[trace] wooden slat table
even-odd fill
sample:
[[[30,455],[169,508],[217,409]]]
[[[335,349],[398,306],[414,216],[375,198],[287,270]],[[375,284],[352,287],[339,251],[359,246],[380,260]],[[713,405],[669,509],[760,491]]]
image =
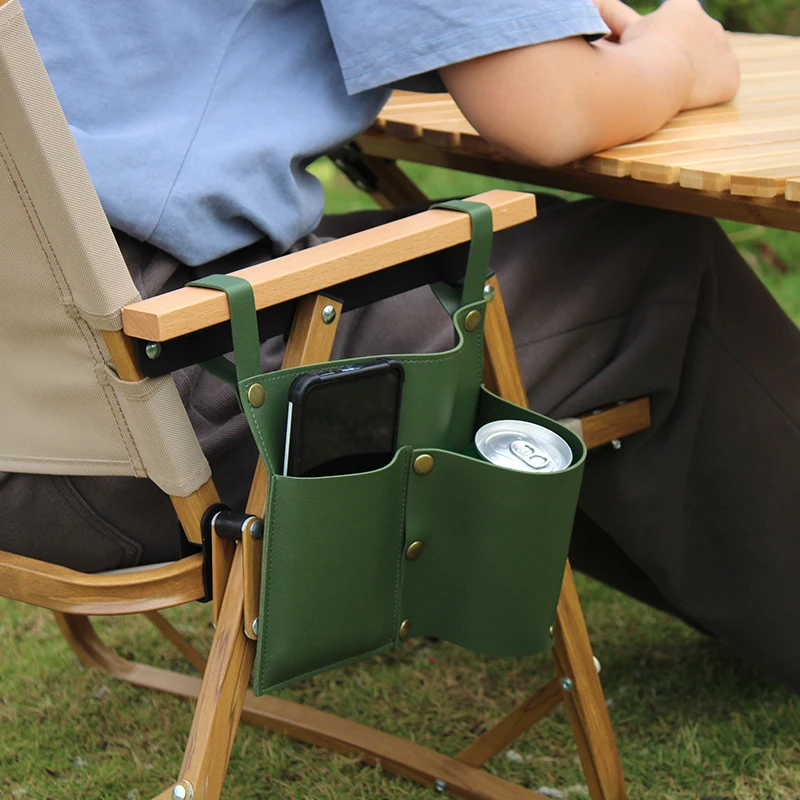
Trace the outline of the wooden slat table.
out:
[[[800,38],[774,35],[730,34],[742,67],[742,85],[735,101],[726,105],[680,113],[660,130],[643,140],[602,152],[573,165],[555,169],[544,169],[516,162],[500,155],[464,118],[448,94],[427,95],[395,91],[371,130],[359,138],[358,145],[367,156],[407,160],[601,196],[628,202],[800,231]]]

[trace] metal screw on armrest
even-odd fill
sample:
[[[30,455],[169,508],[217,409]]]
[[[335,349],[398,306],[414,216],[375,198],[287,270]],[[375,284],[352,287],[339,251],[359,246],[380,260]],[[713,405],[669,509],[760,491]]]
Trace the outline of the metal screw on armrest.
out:
[[[574,689],[574,684],[572,680],[568,677],[562,677],[560,680],[560,684],[562,689],[567,692],[572,692]]]
[[[322,311],[322,319],[325,324],[330,324],[335,320],[336,316],[336,309],[331,305],[326,305]]]
[[[255,520],[250,527],[250,535],[253,540],[258,540],[263,538],[264,530],[264,523],[259,520]]]
[[[447,789],[447,784],[444,780],[436,779],[434,785],[435,790],[437,793],[444,794]]]
[[[149,359],[153,360],[157,359],[160,355],[162,351],[162,347],[160,343],[155,342],[151,342],[146,345],[145,350],[146,355]]]
[[[255,618],[252,623],[251,628],[251,629],[253,633],[257,638],[258,634],[259,622],[259,618]]]
[[[487,284],[484,286],[483,295],[484,299],[488,302],[490,302],[494,299],[495,293],[495,288],[491,284]]]
[[[173,800],[192,800],[193,794],[193,788],[192,784],[184,780],[175,785],[172,791],[172,796]]]
[[[613,449],[617,451],[621,450],[622,446],[622,443],[620,439],[613,439],[610,443]]]

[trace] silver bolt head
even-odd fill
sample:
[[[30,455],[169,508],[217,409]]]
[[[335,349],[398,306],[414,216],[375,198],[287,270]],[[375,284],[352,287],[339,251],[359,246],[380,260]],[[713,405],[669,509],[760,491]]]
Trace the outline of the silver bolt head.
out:
[[[255,636],[258,636],[259,622],[259,618],[255,618],[252,623],[251,628],[252,631]]]
[[[437,793],[444,794],[447,789],[447,784],[444,780],[436,779],[434,785],[435,790]]]
[[[331,305],[326,305],[322,311],[322,319],[325,324],[330,324],[335,320],[336,316],[336,309]]]
[[[158,358],[161,354],[162,348],[161,344],[156,342],[151,342],[146,345],[145,350],[146,355],[149,359],[154,360]]]
[[[187,781],[181,781],[173,787],[172,794],[173,800],[192,800],[193,794],[193,786]]]
[[[264,523],[260,520],[253,523],[250,527],[250,534],[251,538],[255,540],[259,540],[263,538],[264,532]]]
[[[622,443],[620,439],[613,439],[610,443],[613,449],[617,451],[621,450],[622,446]]]
[[[484,299],[488,302],[492,301],[495,295],[495,288],[491,284],[487,284],[484,286],[483,295]]]
[[[572,680],[568,677],[562,677],[560,680],[561,687],[564,691],[571,692],[574,690],[574,684]]]

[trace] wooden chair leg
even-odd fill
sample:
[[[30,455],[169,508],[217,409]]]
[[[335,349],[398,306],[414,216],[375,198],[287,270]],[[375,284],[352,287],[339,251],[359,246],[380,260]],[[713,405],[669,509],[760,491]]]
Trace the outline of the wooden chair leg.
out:
[[[561,681],[563,696],[589,790],[592,800],[625,800],[624,778],[614,735],[609,718],[601,685],[594,663],[590,644],[570,565],[567,563],[557,613],[554,659]]]
[[[81,662],[86,666],[103,672],[114,678],[126,681],[137,686],[154,689],[182,696],[196,697],[200,687],[200,679],[190,676],[181,675],[168,670],[126,660],[107,647],[99,638],[88,617],[55,612],[55,617],[62,634]]]
[[[192,784],[194,800],[218,800],[249,682],[255,655],[255,645],[243,635],[243,586],[241,548],[237,548],[211,651],[202,683],[198,678],[176,674],[171,671],[128,661],[110,650],[97,636],[88,617],[55,612],[55,617],[63,635],[83,664],[135,685],[198,699],[179,780]],[[171,788],[157,797],[172,797]]]
[[[221,501],[213,481],[210,477],[203,485],[186,497],[171,496],[172,503],[180,522],[189,541],[196,544],[201,544],[201,523],[205,510]],[[135,350],[132,340],[121,331],[104,331],[103,336],[113,360],[115,368],[122,379],[129,381],[139,381],[145,377],[136,361]],[[214,616],[215,623],[220,613],[221,599],[224,595],[225,587],[233,558],[234,546],[233,542],[215,537],[212,543],[213,568],[212,577],[212,585]]]
[[[255,644],[243,634],[243,586],[242,547],[237,547],[206,670],[201,686],[178,783],[185,782],[193,788],[193,800],[218,800],[220,794],[243,706],[255,657]]]
[[[207,661],[179,632],[174,626],[170,623],[158,612],[146,612],[144,615],[153,625],[184,657],[190,663],[202,674],[205,670]]]
[[[482,766],[525,731],[553,710],[563,699],[559,678],[556,677],[540,688],[493,727],[484,733],[456,757],[458,761],[475,767]]]
[[[624,800],[625,794],[623,775],[613,732],[599,679],[595,669],[588,635],[569,564],[567,564],[557,614],[554,657],[562,683],[565,703],[592,800]],[[517,361],[496,275],[489,282],[493,289],[493,299],[488,303],[484,328],[486,349],[486,383],[495,391],[508,400],[527,407],[527,397]]]

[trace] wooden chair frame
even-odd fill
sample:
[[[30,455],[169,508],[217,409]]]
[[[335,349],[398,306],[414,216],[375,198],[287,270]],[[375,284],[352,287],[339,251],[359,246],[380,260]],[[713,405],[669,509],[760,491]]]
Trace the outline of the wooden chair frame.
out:
[[[4,596],[52,609],[65,638],[83,663],[127,682],[198,700],[178,780],[155,799],[216,800],[220,794],[239,720],[361,758],[449,795],[484,800],[542,800],[542,796],[489,774],[480,767],[561,702],[565,704],[592,800],[622,800],[625,794],[622,770],[571,571],[566,567],[554,633],[555,677],[454,758],[330,714],[269,696],[256,697],[247,689],[255,655],[253,623],[258,614],[261,542],[244,532],[240,543],[213,538],[214,615],[218,625],[207,661],[157,610],[203,597],[202,556],[192,556],[174,564],[129,574],[89,575],[0,552],[0,582]],[[259,309],[293,298],[300,298],[283,363],[284,367],[323,362],[329,359],[342,306],[321,294],[324,287],[468,240],[471,225],[464,215],[438,209],[235,273],[251,281]],[[130,381],[140,377],[130,336],[161,342],[227,319],[226,301],[216,292],[190,287],[129,306],[123,311],[124,331],[106,336],[119,375]],[[106,648],[93,629],[87,615],[109,615],[143,613],[203,676],[203,680],[128,661]],[[497,279],[488,281],[485,327],[487,385],[505,398],[525,406],[527,402]],[[648,402],[644,398],[574,420],[589,447],[602,445],[649,426]],[[497,191],[474,197],[493,206],[496,231],[535,216],[533,196]],[[202,513],[218,499],[212,480],[188,498],[172,498],[179,517],[191,541],[198,541]],[[260,517],[266,503],[267,475],[259,462],[252,484],[246,511]],[[337,311],[334,323],[323,322],[321,310],[331,304]]]

